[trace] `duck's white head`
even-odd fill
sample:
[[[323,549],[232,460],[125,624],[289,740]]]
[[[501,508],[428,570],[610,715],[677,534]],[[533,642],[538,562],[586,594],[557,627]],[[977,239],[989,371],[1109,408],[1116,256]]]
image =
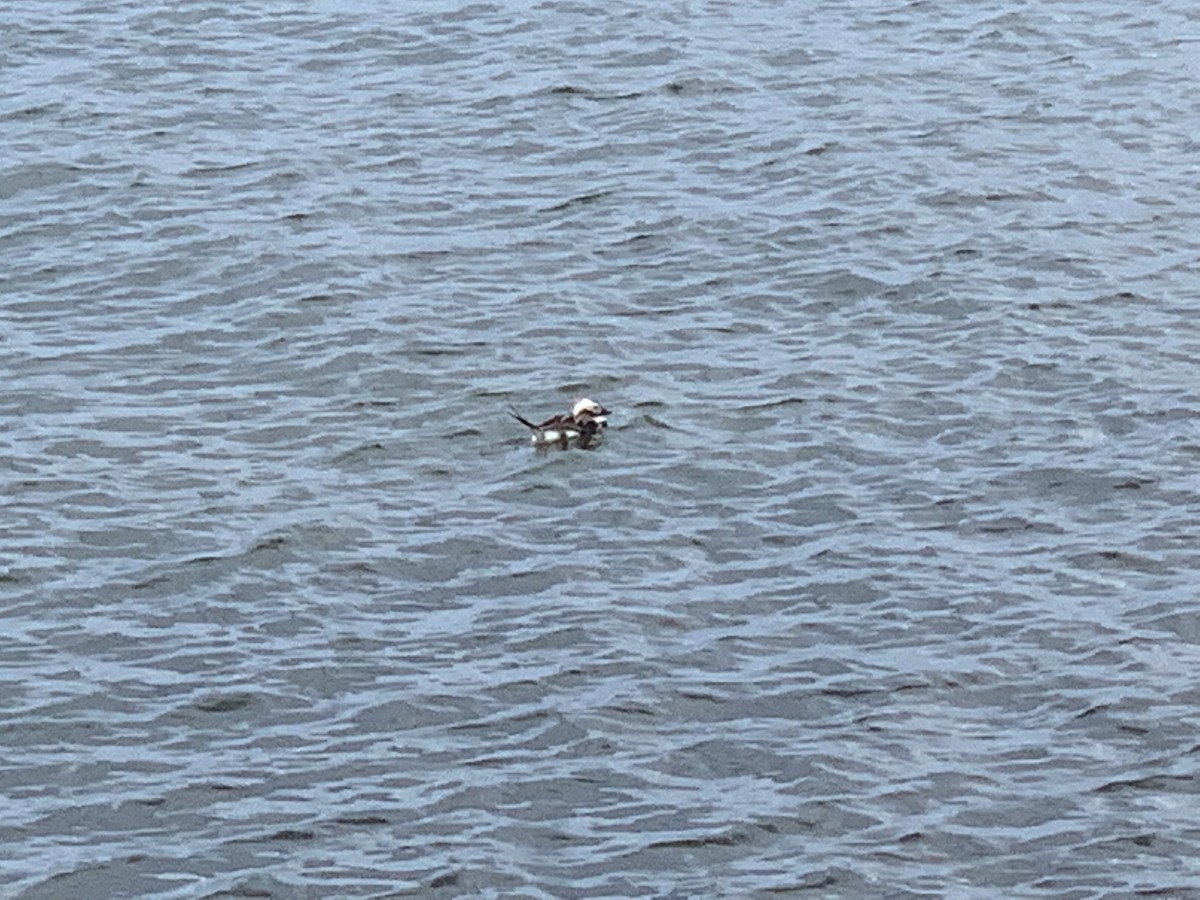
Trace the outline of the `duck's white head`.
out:
[[[584,419],[588,419],[604,425],[609,411],[596,402],[588,398],[582,398],[575,403],[572,409],[572,417],[577,420]]]

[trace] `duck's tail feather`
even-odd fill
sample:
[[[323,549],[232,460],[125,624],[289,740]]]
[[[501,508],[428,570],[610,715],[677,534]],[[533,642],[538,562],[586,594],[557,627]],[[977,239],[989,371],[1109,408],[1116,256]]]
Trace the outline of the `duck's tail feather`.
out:
[[[523,417],[510,407],[509,413],[515,419],[533,431],[539,431],[538,426],[532,423]]]

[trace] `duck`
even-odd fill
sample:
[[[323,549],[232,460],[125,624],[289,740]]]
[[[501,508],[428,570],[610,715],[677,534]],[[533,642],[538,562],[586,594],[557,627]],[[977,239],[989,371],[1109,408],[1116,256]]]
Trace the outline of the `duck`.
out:
[[[535,446],[546,447],[557,445],[564,449],[574,444],[582,448],[587,448],[595,436],[607,427],[607,417],[611,412],[593,400],[585,397],[576,401],[569,414],[556,415],[539,424],[534,424],[512,409],[509,414],[532,431],[532,441]]]

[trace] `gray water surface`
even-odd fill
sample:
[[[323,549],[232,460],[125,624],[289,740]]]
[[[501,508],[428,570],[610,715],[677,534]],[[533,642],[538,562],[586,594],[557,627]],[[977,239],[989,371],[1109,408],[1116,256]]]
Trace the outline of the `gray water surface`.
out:
[[[1107,897],[1199,897],[1200,435],[1200,92],[1200,13],[1184,2],[495,4],[13,3],[0,10],[0,478],[0,893],[16,897]],[[615,411],[606,438],[594,449],[536,453],[507,407],[540,420],[586,393]]]

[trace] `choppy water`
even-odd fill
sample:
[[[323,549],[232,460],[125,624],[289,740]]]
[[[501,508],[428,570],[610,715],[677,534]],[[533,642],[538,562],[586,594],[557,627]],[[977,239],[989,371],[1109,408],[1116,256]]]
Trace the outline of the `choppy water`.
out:
[[[995,897],[1199,896],[1200,513],[1198,13],[1185,2],[1075,3],[428,4],[419,14],[388,4],[9,4],[0,11],[0,413],[4,508],[0,555],[0,886],[5,896]],[[585,392],[616,411],[604,443],[592,450],[535,454],[505,408],[547,416]]]

